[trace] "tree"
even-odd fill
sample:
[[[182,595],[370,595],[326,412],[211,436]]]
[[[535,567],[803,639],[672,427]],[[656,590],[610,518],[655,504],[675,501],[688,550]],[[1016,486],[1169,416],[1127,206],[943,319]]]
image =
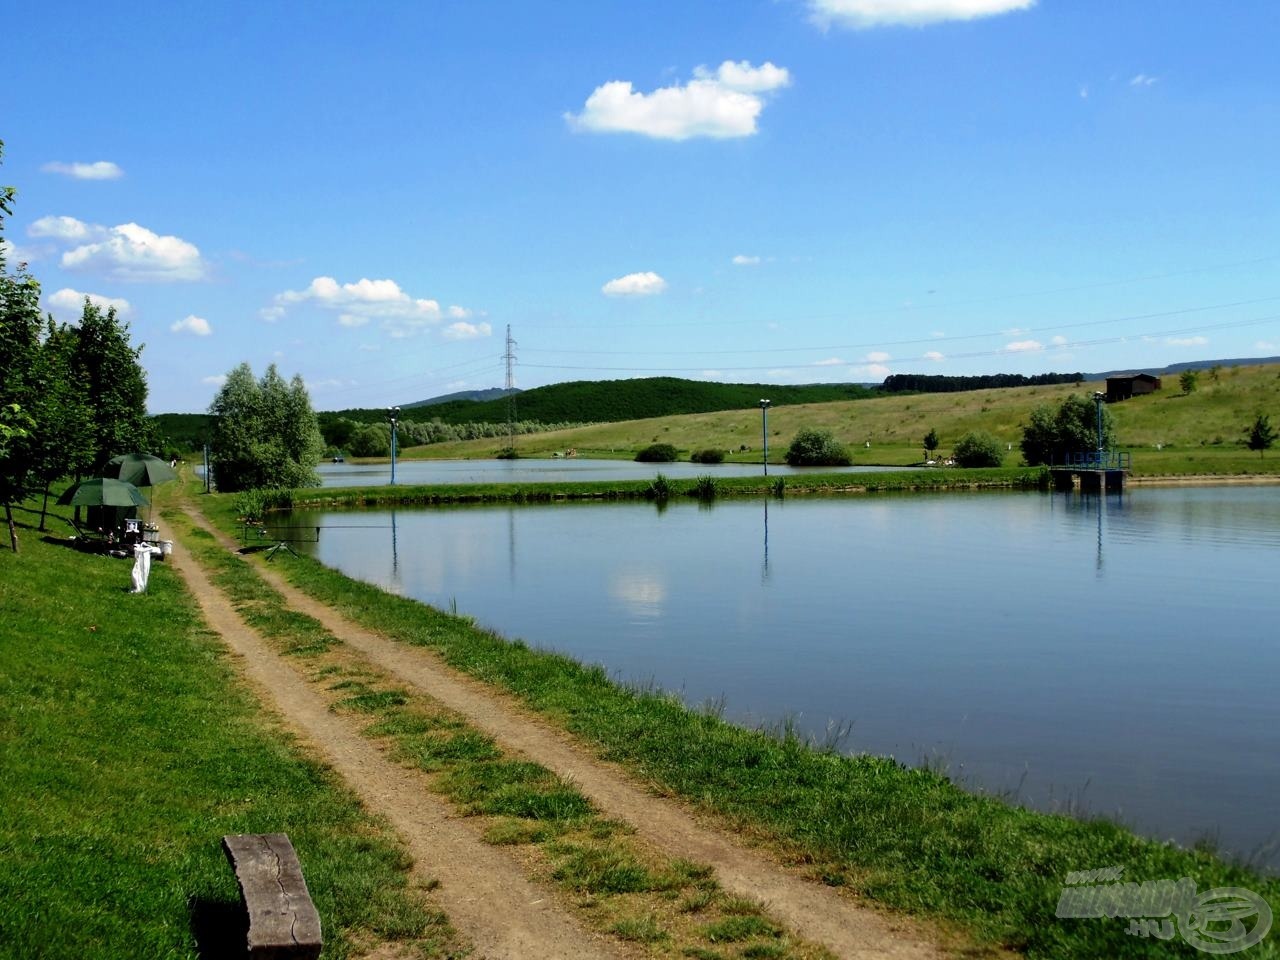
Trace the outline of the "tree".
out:
[[[259,488],[309,486],[318,482],[315,467],[323,450],[323,441],[303,381],[297,375],[287,384],[273,363],[259,382],[255,380],[249,364],[243,362],[230,373],[208,410],[214,419],[211,442],[211,463],[214,479],[220,491],[231,492]]]
[[[1198,372],[1193,370],[1188,369],[1183,371],[1179,377],[1179,382],[1183,395],[1189,395],[1197,390],[1198,380]]]
[[[930,456],[936,451],[940,443],[939,437],[935,429],[931,428],[928,433],[924,436],[923,441],[924,449]]]
[[[1246,443],[1249,449],[1258,451],[1261,459],[1264,455],[1264,451],[1272,446],[1277,438],[1276,430],[1270,425],[1268,415],[1259,413],[1248,433]]]
[[[373,423],[360,428],[348,437],[347,450],[352,456],[361,457],[385,457],[390,455],[391,436],[389,423]]]
[[[838,442],[831,432],[805,428],[799,431],[793,439],[785,456],[786,464],[793,466],[849,466],[852,460],[846,447]]]
[[[33,382],[37,385],[30,412],[40,427],[26,443],[32,477],[44,492],[39,529],[44,531],[50,488],[53,482],[76,471],[79,466],[94,462],[94,420],[89,403],[75,369],[75,355],[78,343],[77,331],[65,325],[56,325],[49,319],[44,340],[38,351],[33,369]]]
[[[1030,416],[1030,421],[1023,429],[1023,436],[1020,445],[1025,462],[1031,466],[1045,464],[1064,463],[1069,454],[1096,450],[1098,446],[1098,414],[1095,402],[1085,395],[1070,395],[1063,400],[1056,409],[1049,405],[1043,405],[1034,409]],[[1102,449],[1110,449],[1114,444],[1114,426],[1110,411],[1104,406],[1102,410]]]
[[[957,441],[954,451],[954,458],[960,467],[998,467],[1002,465],[1004,455],[999,441],[992,435],[983,431],[971,431],[966,433]]]
[[[85,456],[73,466],[76,474],[92,473],[100,469],[115,455],[137,451],[148,452],[155,442],[154,427],[146,414],[147,386],[145,373],[139,361],[143,348],[130,345],[128,324],[121,321],[114,306],[104,311],[86,297],[79,325],[73,328],[75,339],[70,365],[91,419],[91,436]]]

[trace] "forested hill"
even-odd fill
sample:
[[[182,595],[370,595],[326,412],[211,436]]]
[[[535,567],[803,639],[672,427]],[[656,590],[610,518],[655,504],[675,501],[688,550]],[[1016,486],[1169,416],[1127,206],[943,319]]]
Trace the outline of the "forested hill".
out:
[[[516,396],[516,415],[519,420],[546,422],[608,422],[756,407],[763,397],[776,406],[858,399],[875,395],[873,391],[855,384],[778,385],[774,384],[730,384],[661,377],[623,380],[581,381],[555,384],[523,391]],[[452,401],[433,405],[425,409],[401,410],[403,418],[428,420],[437,418],[446,423],[501,422],[507,418],[507,399],[484,401]],[[320,414],[320,418],[340,417],[372,423],[386,419],[385,410],[349,410]]]

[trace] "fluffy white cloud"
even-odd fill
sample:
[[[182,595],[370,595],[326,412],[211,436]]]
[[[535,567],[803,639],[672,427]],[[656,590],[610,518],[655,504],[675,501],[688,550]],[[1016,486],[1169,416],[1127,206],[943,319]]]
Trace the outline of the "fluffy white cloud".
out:
[[[74,321],[82,316],[84,302],[86,298],[95,306],[103,310],[114,308],[120,317],[128,317],[132,312],[132,305],[126,299],[109,297],[98,294],[81,292],[70,288],[63,288],[45,298],[45,308],[58,319],[64,321]]]
[[[445,327],[442,333],[442,337],[447,340],[464,340],[491,336],[491,328],[489,324],[484,322],[474,324],[464,321],[459,321]]]
[[[856,366],[850,369],[855,376],[871,379],[883,379],[888,376],[891,372],[890,368],[880,363],[872,363]]]
[[[411,336],[423,329],[437,325],[447,318],[460,320],[471,315],[471,311],[456,305],[443,308],[437,300],[426,298],[413,298],[391,279],[361,279],[355,282],[342,284],[332,277],[315,277],[306,289],[299,291],[287,290],[276,296],[273,305],[260,311],[260,316],[269,323],[279,320],[290,306],[309,303],[338,313],[337,322],[344,327],[359,328],[377,320],[391,336],[399,338]],[[487,336],[491,331],[486,323],[475,328],[475,336]]]
[[[1056,335],[1051,338],[1050,343],[1054,346],[1065,346],[1068,342],[1067,338],[1061,335]]]
[[[646,296],[660,294],[666,289],[667,285],[665,280],[654,271],[633,273],[608,281],[601,289],[606,296]]]
[[[1209,342],[1208,338],[1203,336],[1193,336],[1181,338],[1168,338],[1166,341],[1169,345],[1181,347],[1194,347],[1207,345]]]
[[[207,385],[221,388],[227,381],[227,374],[214,375],[206,376],[201,379],[201,383]]]
[[[833,357],[813,362],[813,366],[834,366],[846,364],[844,360],[837,357]]]
[[[1148,87],[1153,85],[1157,82],[1159,78],[1142,73],[1139,73],[1130,79],[1129,85],[1135,87]]]
[[[28,263],[37,258],[34,251],[14,244],[6,239],[0,238],[0,254],[7,264],[15,266],[20,263]]]
[[[753,255],[744,255],[740,254],[734,256],[731,262],[736,266],[752,266],[761,264],[761,257]]]
[[[43,172],[55,173],[82,180],[107,180],[118,179],[124,175],[124,171],[114,162],[106,161],[100,161],[89,163],[78,162],[68,163],[54,161],[44,164],[41,168]]]
[[[891,359],[891,354],[881,351],[874,351],[867,354],[864,359],[867,363],[876,364],[882,364]]]
[[[808,0],[811,17],[818,25],[824,28],[834,25],[855,29],[864,29],[885,26],[924,26],[945,21],[970,20],[1024,10],[1034,6],[1036,0]]]
[[[82,223],[71,217],[44,218],[32,225],[52,232],[38,234],[72,241],[91,240],[64,253],[61,259],[62,266],[67,269],[100,272],[114,279],[130,281],[187,281],[204,279],[206,266],[196,246],[176,236],[159,235],[135,223],[128,223],[109,228]]]
[[[725,61],[714,71],[702,66],[694,70],[694,78],[684,85],[659,88],[650,93],[637,92],[630,81],[610,81],[596,88],[588,98],[581,113],[564,115],[573,130],[593,132],[630,132],[661,139],[683,140],[695,137],[730,138],[750,136],[757,132],[757,120],[764,106],[762,95],[790,84],[790,72],[769,62],[755,68],[748,62]]]
[[[1004,350],[1011,353],[1020,352],[1031,352],[1038,351],[1043,349],[1043,344],[1037,340],[1031,339],[1009,343],[1005,346]]]
[[[927,351],[924,355],[924,359],[936,362],[940,362],[945,360],[945,355],[938,351]]]
[[[210,325],[206,319],[193,315],[189,315],[185,318],[175,322],[170,326],[170,331],[178,333],[188,333],[198,336],[209,336],[212,332]]]
[[[1272,341],[1265,341],[1261,340],[1254,343],[1254,348],[1261,351],[1275,351],[1280,350],[1280,342]]]
[[[110,234],[105,227],[88,224],[70,216],[46,216],[35,221],[28,227],[27,234],[32,237],[49,238],[74,242],[85,242],[105,239]]]

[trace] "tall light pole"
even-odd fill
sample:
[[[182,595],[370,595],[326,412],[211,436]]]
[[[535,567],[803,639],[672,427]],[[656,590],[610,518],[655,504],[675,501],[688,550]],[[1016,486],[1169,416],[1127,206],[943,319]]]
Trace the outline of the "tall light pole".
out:
[[[758,402],[762,412],[763,463],[764,476],[767,476],[768,470],[768,445],[767,412],[771,402],[769,399],[762,399]]]
[[[388,408],[388,415],[391,428],[391,475],[390,484],[395,486],[397,443],[397,426],[400,409],[398,406]]]
[[[1103,436],[1103,404],[1106,398],[1106,394],[1097,390],[1094,395],[1096,410],[1097,449],[1096,456],[1099,466],[1103,462],[1103,448],[1104,441]]]

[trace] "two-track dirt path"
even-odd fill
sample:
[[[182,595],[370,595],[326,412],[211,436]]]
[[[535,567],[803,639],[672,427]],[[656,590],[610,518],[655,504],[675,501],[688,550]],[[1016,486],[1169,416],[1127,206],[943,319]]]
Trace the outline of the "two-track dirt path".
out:
[[[384,671],[451,708],[506,747],[513,748],[576,784],[606,815],[628,822],[642,837],[666,853],[711,865],[725,890],[764,902],[771,915],[805,939],[823,944],[839,957],[913,960],[946,956],[925,926],[857,903],[825,886],[797,876],[764,853],[701,821],[682,803],[655,795],[621,767],[607,762],[509,697],[453,670],[430,650],[402,644],[374,634],[295,588],[277,572],[259,567],[258,572],[295,610],[308,615]],[[319,742],[335,766],[359,794],[374,793],[370,806],[390,819],[446,889],[465,890],[478,883],[503,885],[512,868],[491,849],[444,857],[434,831],[460,827],[443,813],[443,804],[413,786],[411,774],[387,762],[345,722],[328,713],[298,674],[259,640],[228,636],[247,629],[184,551],[175,551],[175,560],[213,624],[244,659],[245,671],[274,697],[281,712]],[[523,929],[530,913],[546,921],[552,912],[524,906],[539,898],[522,876],[501,897],[479,905],[489,924],[497,920],[518,938],[541,936],[534,929]],[[490,942],[473,932],[475,904],[465,897],[462,903],[441,901],[452,920],[479,945]],[[512,956],[606,956],[617,952],[597,939],[586,944],[587,955],[559,948],[541,952],[522,948]],[[237,545],[189,509],[189,516],[233,550]],[[390,768],[372,778],[367,774],[374,763]],[[554,937],[569,936],[558,927]]]

